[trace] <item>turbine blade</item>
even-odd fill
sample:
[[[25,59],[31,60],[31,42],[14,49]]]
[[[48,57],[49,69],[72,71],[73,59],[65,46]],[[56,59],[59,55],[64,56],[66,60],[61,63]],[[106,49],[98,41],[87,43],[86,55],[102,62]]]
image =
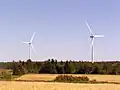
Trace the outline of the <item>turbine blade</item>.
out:
[[[34,32],[32,37],[31,38],[30,42],[32,43],[33,40],[36,33],[37,32]]]
[[[36,54],[36,51],[32,43],[31,46],[35,54]]]
[[[29,44],[29,42],[20,42],[22,43]]]
[[[86,20],[86,24],[91,34],[93,35],[93,33],[87,21]]]
[[[94,37],[104,37],[104,35],[94,35]]]

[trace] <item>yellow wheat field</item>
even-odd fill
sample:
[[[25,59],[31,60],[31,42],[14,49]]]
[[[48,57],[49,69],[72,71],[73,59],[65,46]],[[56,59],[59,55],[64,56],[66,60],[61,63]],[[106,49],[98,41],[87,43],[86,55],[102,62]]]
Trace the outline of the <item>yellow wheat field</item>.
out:
[[[0,90],[120,90],[120,84],[86,84],[70,83],[64,83],[48,82],[23,82],[7,81],[0,81]],[[59,75],[57,74],[28,74],[24,75],[18,78],[15,79],[20,80],[46,80],[46,81],[48,80],[52,80],[57,76]],[[71,74],[74,76],[87,76],[91,79],[95,79],[99,81],[109,81],[120,82],[120,76],[118,75],[77,75]]]
[[[83,84],[67,83],[61,83],[45,82],[23,82],[7,81],[1,81],[0,84],[0,90],[120,90],[120,85],[118,84]]]
[[[16,79],[19,80],[43,80],[48,81],[46,80],[51,80],[55,79],[56,76],[58,76],[58,74],[27,74],[22,76]],[[91,79],[96,79],[98,81],[103,81],[116,82],[120,82],[120,75],[86,75],[82,74],[84,75],[78,74],[71,74],[74,76],[87,76]],[[70,74],[69,73],[69,75],[70,75]]]

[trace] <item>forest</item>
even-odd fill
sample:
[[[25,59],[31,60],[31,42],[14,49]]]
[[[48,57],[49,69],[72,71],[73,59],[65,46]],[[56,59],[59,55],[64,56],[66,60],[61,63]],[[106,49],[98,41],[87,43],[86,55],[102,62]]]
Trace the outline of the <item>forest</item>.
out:
[[[36,62],[29,59],[29,60],[25,61],[27,62],[19,60],[18,62],[13,61],[11,62],[1,62],[0,64],[0,68],[3,69],[12,69],[13,73],[13,75],[21,75],[29,73],[42,74],[40,73],[45,74],[106,74],[119,75],[120,73],[120,62],[97,62],[93,63],[89,62],[75,61],[64,61],[66,62],[61,61],[57,62],[59,61],[53,59],[49,59],[45,61],[41,62],[37,62],[36,60]]]

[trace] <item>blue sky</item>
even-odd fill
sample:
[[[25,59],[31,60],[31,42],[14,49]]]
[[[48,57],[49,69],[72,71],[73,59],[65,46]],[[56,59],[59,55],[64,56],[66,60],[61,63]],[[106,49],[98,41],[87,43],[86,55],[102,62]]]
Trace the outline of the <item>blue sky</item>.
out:
[[[87,19],[94,33],[98,34],[102,34],[106,37],[102,38],[99,38],[95,40],[95,60],[119,60],[120,58],[120,40],[119,42],[120,36],[120,1],[118,0],[63,0],[2,0],[0,3],[0,40],[1,44],[0,51],[0,61],[25,60],[29,59],[28,58],[28,46],[25,44],[21,44],[21,41],[29,41],[34,31],[35,33],[36,31],[36,35],[33,43],[36,49],[37,54],[32,53],[32,59],[35,60],[45,60],[49,58],[54,58],[58,60],[90,60],[90,42],[88,29],[85,23]]]

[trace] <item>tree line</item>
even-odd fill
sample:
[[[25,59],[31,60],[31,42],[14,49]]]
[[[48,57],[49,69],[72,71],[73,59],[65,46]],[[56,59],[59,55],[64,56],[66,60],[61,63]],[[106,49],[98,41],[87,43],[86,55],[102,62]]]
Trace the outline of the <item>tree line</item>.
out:
[[[64,61],[66,62],[61,61],[57,62],[59,61],[53,59],[49,59],[43,62],[34,62],[29,59],[30,60],[25,61],[21,61],[21,60],[17,62],[13,61],[14,62],[3,62],[5,63],[1,62],[0,64],[0,68],[8,69],[12,69],[13,70],[13,74],[16,75],[22,75],[28,73],[35,73],[40,74],[38,73],[47,74],[108,74],[119,75],[120,73],[120,62],[97,62],[93,63],[89,62],[75,61]]]

